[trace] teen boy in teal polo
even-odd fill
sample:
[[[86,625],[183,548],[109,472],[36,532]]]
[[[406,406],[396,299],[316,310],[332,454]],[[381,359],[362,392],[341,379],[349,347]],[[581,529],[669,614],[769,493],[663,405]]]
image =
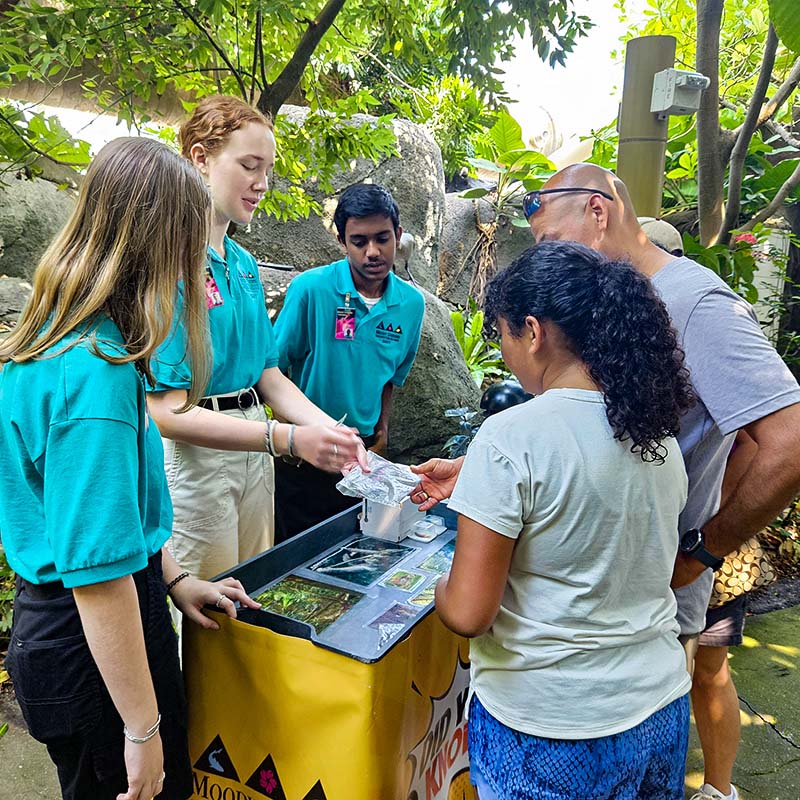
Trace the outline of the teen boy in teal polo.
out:
[[[290,284],[283,308],[274,327],[280,353],[280,367],[311,401],[337,420],[346,415],[345,424],[358,429],[368,448],[384,453],[388,442],[388,423],[393,387],[404,384],[417,353],[424,311],[423,294],[392,274],[396,249],[401,233],[398,206],[386,188],[372,184],[356,184],[343,191],[333,218],[346,258],[299,275]],[[297,467],[276,459],[276,544],[352,505],[354,500],[340,494],[334,487],[339,478],[304,463]]]

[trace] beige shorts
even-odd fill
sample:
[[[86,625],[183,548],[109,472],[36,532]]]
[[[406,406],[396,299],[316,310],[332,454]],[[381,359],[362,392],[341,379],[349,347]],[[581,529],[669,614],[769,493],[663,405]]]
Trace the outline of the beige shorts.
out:
[[[173,534],[166,546],[181,568],[200,578],[209,579],[270,548],[274,538],[274,472],[272,459],[266,452],[246,452],[217,450],[163,439],[166,473],[174,510]],[[216,412],[247,419],[267,421],[261,404],[243,410],[238,409]]]

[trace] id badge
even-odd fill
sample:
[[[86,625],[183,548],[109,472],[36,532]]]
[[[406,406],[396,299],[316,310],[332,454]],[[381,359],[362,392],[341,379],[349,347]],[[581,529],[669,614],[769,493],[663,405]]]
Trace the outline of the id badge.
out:
[[[340,340],[353,341],[355,334],[355,308],[347,306],[336,308],[335,340]]]
[[[206,266],[205,287],[205,292],[207,307],[209,309],[223,305],[224,301],[210,266]]]

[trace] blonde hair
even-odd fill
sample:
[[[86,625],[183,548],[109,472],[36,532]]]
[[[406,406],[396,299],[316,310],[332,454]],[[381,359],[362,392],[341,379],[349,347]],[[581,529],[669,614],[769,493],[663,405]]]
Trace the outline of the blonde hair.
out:
[[[207,190],[195,168],[165,145],[147,138],[119,138],[102,147],[87,171],[73,214],[39,262],[33,281],[33,292],[14,331],[0,344],[0,364],[11,361],[20,363],[38,358],[69,334],[84,327],[78,341],[89,338],[97,356],[115,364],[133,362],[151,384],[155,383],[150,364],[156,350],[170,333],[175,313],[179,279],[183,281],[183,322],[187,337],[186,354],[191,366],[192,382],[183,412],[203,396],[210,373],[204,282],[204,269],[211,203]],[[97,314],[107,314],[121,331],[127,355],[116,356],[101,352],[91,328]]]
[[[263,125],[269,129],[274,129],[271,120],[259,111],[237,97],[225,95],[212,95],[200,101],[190,116],[181,126],[179,132],[179,146],[184,157],[191,160],[191,149],[196,144],[202,144],[209,155],[215,154],[223,148],[229,136],[237,130],[252,122]]]

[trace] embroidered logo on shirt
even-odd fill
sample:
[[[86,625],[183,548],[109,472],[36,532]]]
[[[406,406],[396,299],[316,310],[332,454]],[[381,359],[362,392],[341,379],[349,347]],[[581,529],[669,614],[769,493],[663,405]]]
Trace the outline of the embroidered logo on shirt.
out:
[[[383,322],[379,322],[375,330],[377,340],[388,342],[398,342],[403,332],[400,325],[393,325],[390,323],[385,326]]]

